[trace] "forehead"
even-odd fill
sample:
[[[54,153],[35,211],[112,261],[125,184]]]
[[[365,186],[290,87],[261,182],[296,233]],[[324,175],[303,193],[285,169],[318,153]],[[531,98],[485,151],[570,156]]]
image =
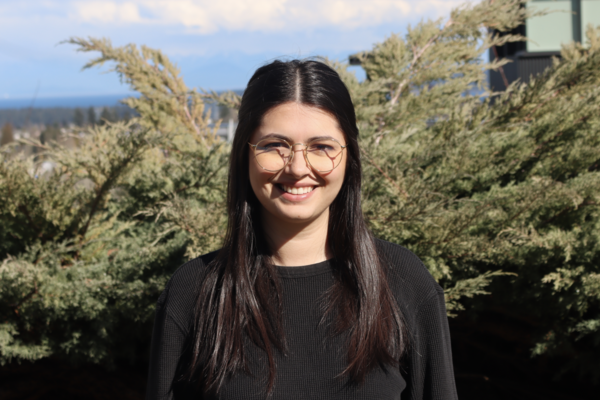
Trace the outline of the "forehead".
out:
[[[294,143],[304,143],[315,137],[329,136],[345,144],[345,138],[338,121],[334,116],[329,113],[318,108],[297,103],[292,102],[279,105],[269,110],[263,117],[260,125],[252,136],[251,142],[255,143],[263,137],[272,134],[276,134],[287,137]]]

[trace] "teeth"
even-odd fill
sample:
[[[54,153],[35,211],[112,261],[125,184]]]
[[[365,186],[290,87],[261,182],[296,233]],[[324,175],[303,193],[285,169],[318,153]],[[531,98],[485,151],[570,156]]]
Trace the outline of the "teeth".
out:
[[[315,188],[313,187],[290,187],[282,185],[280,186],[287,192],[293,194],[305,194],[310,192]]]

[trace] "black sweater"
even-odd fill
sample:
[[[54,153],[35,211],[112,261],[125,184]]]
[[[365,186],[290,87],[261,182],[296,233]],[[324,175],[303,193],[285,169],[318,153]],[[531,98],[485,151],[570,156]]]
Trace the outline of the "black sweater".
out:
[[[370,371],[363,386],[349,385],[346,377],[338,377],[347,365],[347,349],[341,336],[331,337],[326,326],[320,323],[322,294],[334,283],[330,264],[326,262],[300,267],[279,267],[284,299],[283,325],[286,336],[288,355],[276,354],[276,379],[272,399],[445,399],[457,399],[453,372],[449,333],[443,291],[416,256],[404,247],[378,240],[378,248],[393,265],[389,275],[389,285],[398,303],[408,330],[409,345],[399,369],[390,367]],[[147,399],[198,399],[202,396],[194,392],[191,386],[179,380],[180,372],[185,363],[192,319],[198,284],[204,277],[206,264],[215,254],[211,253],[188,262],[175,272],[158,301],[152,343]],[[265,399],[267,370],[262,351],[252,346],[248,346],[251,375],[240,372],[227,381],[215,399]]]

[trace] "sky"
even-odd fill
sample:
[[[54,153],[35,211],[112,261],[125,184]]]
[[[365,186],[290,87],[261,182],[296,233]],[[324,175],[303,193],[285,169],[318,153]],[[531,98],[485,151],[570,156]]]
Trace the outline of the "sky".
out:
[[[72,37],[109,38],[116,47],[132,43],[161,49],[180,69],[188,87],[216,90],[243,89],[256,68],[272,60],[322,56],[345,61],[350,54],[369,49],[393,33],[404,34],[408,25],[414,25],[423,19],[448,18],[451,9],[471,0],[185,0],[0,0],[0,99],[17,99],[78,96],[97,96],[129,93],[129,88],[120,82],[117,74],[109,71],[111,65],[82,71],[82,66],[98,53],[78,53],[75,46],[61,42]],[[361,77],[360,67],[355,67],[357,76]]]

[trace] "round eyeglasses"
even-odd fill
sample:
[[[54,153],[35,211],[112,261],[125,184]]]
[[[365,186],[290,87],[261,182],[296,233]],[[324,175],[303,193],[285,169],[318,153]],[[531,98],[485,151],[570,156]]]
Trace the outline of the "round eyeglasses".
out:
[[[318,172],[327,172],[331,171],[339,165],[343,156],[343,150],[348,146],[343,146],[336,140],[332,138],[315,139],[306,144],[300,143],[291,144],[287,141],[283,139],[274,137],[267,137],[254,144],[249,143],[254,152],[255,158],[260,167],[269,172],[277,172],[281,170],[292,161],[294,154],[293,147],[299,145],[304,147],[303,152],[305,160],[311,168]]]

